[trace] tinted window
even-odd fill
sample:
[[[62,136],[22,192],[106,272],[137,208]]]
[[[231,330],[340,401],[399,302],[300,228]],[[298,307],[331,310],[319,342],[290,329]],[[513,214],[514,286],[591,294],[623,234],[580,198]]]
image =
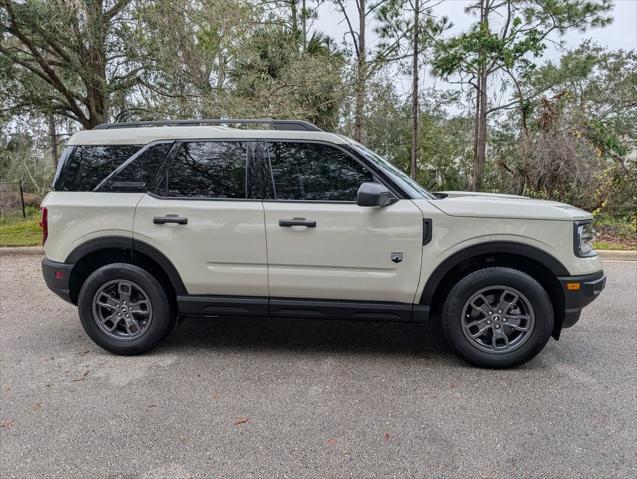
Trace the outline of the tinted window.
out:
[[[157,171],[173,143],[163,143],[149,147],[147,150],[143,151],[126,166],[105,183],[100,189],[100,191],[144,192],[154,177]]]
[[[142,145],[119,145],[79,146],[75,147],[62,167],[54,185],[54,190],[71,191],[91,191],[104,179],[132,155],[140,149]]]
[[[274,142],[270,144],[269,154],[274,182],[276,199],[290,200],[345,201],[355,201],[358,189],[362,183],[373,181],[373,176],[366,168],[344,152],[326,145],[306,143],[280,142]]]
[[[246,181],[247,143],[241,142],[191,142],[180,145],[175,158],[169,164],[164,181],[165,195],[172,197],[240,198],[246,198]]]

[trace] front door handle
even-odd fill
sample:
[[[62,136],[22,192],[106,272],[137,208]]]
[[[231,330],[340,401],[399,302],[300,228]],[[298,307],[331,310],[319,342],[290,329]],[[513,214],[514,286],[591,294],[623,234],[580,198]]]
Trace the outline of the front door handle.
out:
[[[180,217],[176,215],[168,215],[164,216],[157,216],[153,218],[153,224],[160,224],[173,223],[182,225],[186,225],[188,222],[188,218]]]
[[[316,228],[316,221],[312,220],[308,220],[304,218],[293,218],[291,219],[279,219],[279,226],[281,227],[304,226],[310,228]]]

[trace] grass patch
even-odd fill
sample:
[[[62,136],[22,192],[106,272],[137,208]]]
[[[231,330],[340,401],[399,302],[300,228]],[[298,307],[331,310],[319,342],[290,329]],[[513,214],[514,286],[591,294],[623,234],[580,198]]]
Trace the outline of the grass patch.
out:
[[[20,216],[16,217],[8,217],[4,216],[0,217],[0,247],[21,246],[37,246],[41,245],[42,237],[42,231],[39,225],[39,210],[30,207],[27,211],[27,219]]]
[[[597,240],[595,243],[595,249],[624,250],[637,250],[637,214],[633,213],[631,214],[614,216],[608,215],[596,215],[594,226],[597,232]]]
[[[626,243],[617,242],[596,241],[594,244],[594,250],[628,250],[637,251],[637,246],[624,244]]]

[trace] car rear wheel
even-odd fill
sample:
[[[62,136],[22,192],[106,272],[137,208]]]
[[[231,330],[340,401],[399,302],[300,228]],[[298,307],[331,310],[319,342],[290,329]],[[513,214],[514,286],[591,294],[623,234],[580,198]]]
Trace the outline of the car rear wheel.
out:
[[[545,290],[535,279],[523,272],[509,268],[493,267],[476,271],[467,275],[458,282],[450,292],[443,307],[443,329],[448,340],[460,355],[472,364],[484,367],[499,368],[514,367],[531,359],[544,347],[550,336],[553,328],[554,316],[551,300]]]
[[[159,282],[147,271],[137,266],[125,263],[116,263],[100,267],[86,279],[79,293],[78,304],[80,319],[86,332],[96,344],[113,353],[123,355],[130,355],[143,353],[155,347],[173,328],[175,321],[167,295]]]

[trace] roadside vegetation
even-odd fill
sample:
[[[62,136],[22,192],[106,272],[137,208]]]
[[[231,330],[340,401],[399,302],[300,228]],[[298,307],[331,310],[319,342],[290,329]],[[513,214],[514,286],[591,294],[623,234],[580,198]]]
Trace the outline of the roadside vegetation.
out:
[[[40,218],[38,209],[30,207],[26,210],[27,215],[26,219],[20,216],[13,215],[8,217],[4,216],[0,216],[0,247],[5,246],[36,246],[41,245],[42,239],[42,231],[39,225]]]
[[[472,26],[462,31],[453,28],[453,20],[437,14],[438,0],[332,0],[329,18],[347,29],[343,38],[331,38],[317,27],[316,18],[327,13],[325,1],[303,0],[76,0],[0,0],[0,182],[20,180],[35,203],[47,193],[63,144],[73,132],[104,122],[170,118],[207,118],[258,117],[306,119],[327,130],[343,133],[369,146],[433,191],[475,189],[563,201],[593,212],[598,220],[599,240],[604,247],[636,247],[637,196],[637,51],[611,50],[586,40],[568,49],[559,46],[565,33],[606,27],[612,20],[612,0],[466,0]],[[18,231],[33,239],[33,221],[1,219],[2,243],[21,241]],[[557,60],[547,60],[548,50],[560,52]]]

